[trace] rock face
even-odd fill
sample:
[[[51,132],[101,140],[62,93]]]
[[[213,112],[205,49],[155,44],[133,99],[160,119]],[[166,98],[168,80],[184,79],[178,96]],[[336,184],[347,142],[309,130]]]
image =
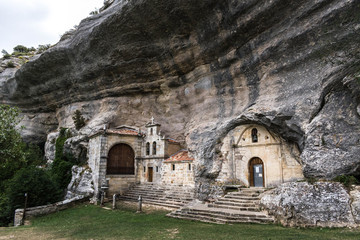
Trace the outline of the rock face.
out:
[[[264,126],[288,142],[298,145],[304,175],[310,177],[331,178],[340,174],[360,174],[359,149],[360,123],[359,109],[360,99],[360,86],[355,77],[359,75],[360,27],[360,3],[356,0],[341,1],[331,0],[249,0],[245,1],[191,0],[178,1],[172,0],[117,0],[99,14],[83,20],[76,31],[38,58],[22,66],[13,77],[1,82],[0,102],[19,106],[26,114],[24,124],[28,126],[26,136],[37,141],[45,141],[46,135],[57,127],[74,127],[70,117],[78,108],[87,119],[87,132],[100,127],[104,124],[143,126],[152,115],[161,123],[164,131],[178,140],[183,140],[201,168],[196,169],[196,180],[200,199],[209,194],[210,186],[219,172],[219,161],[215,152],[215,145],[230,131],[240,125],[252,123]]]
[[[352,212],[354,216],[354,219],[357,224],[360,224],[360,186],[356,186],[350,193],[352,202],[351,203]]]
[[[94,189],[92,179],[92,174],[89,168],[76,166],[72,166],[72,177],[71,181],[68,186],[68,190],[65,199],[70,199],[79,196],[86,196],[84,197],[92,196],[94,192]]]
[[[350,196],[340,183],[319,182],[312,184],[304,182],[293,183],[286,183],[277,188],[266,193],[261,200],[261,204],[270,214],[274,215],[278,222],[286,226],[305,226],[337,227],[352,226],[355,224],[354,218],[359,219],[359,213],[352,212],[351,200]]]

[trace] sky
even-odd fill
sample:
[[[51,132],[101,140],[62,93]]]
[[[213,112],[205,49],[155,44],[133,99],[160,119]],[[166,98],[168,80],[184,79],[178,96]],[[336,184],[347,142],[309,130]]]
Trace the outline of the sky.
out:
[[[88,16],[90,12],[103,6],[103,0],[0,0],[0,51],[4,48],[7,52],[12,53],[13,49],[16,45],[23,45],[27,47],[38,47],[38,45],[50,44],[54,44],[58,42],[61,35],[80,23],[80,21]]]

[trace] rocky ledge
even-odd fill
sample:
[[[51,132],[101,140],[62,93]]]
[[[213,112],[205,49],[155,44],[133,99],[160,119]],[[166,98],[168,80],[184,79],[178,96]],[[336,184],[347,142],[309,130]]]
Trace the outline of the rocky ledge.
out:
[[[24,136],[35,141],[44,142],[47,134],[59,127],[73,127],[71,116],[76,109],[80,109],[87,120],[87,125],[82,131],[87,133],[101,128],[103,124],[143,126],[152,115],[161,123],[164,131],[184,143],[196,159],[196,179],[200,199],[209,194],[211,182],[216,178],[218,171],[214,166],[221,161],[216,154],[215,147],[228,132],[240,124],[254,123],[263,125],[286,141],[298,145],[305,177],[331,178],[340,174],[351,174],[360,175],[360,137],[360,85],[357,79],[360,69],[360,3],[356,0],[341,1],[331,0],[250,0],[243,1],[193,0],[116,0],[101,13],[83,20],[77,29],[38,58],[25,64],[13,76],[1,81],[1,91],[0,102],[19,106],[25,113],[23,124],[27,126]]]

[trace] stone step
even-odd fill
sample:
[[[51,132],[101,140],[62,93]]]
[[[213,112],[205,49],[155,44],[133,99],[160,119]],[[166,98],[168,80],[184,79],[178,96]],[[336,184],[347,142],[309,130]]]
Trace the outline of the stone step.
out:
[[[125,194],[144,195],[156,195],[173,196],[181,196],[188,197],[192,198],[192,195],[188,193],[174,193],[159,191],[146,191],[140,190],[142,191],[134,190],[130,190],[125,193]]]
[[[166,194],[156,194],[149,192],[148,193],[144,192],[134,192],[130,191],[126,193],[122,196],[137,196],[137,197],[141,195],[143,197],[149,197],[160,198],[177,199],[186,199],[191,200],[194,199],[190,196],[186,195],[172,194],[174,195]]]
[[[194,220],[199,220],[199,221],[203,220],[215,222],[226,223],[238,223],[249,222],[262,223],[269,222],[273,221],[273,219],[264,215],[257,215],[259,216],[253,215],[244,214],[242,215],[227,215],[222,213],[224,212],[216,212],[200,211],[193,209],[190,211],[186,211],[182,210],[180,213],[180,211],[172,212],[169,216],[175,217],[178,216],[185,217],[189,217],[193,219]]]
[[[253,202],[239,202],[223,201],[219,200],[211,204],[222,205],[230,206],[245,207],[258,207],[258,204],[256,204]]]
[[[175,199],[156,198],[152,197],[147,197],[146,196],[142,197],[142,200],[145,201],[152,201],[169,202],[173,202],[183,204],[183,203],[187,203],[189,201],[186,201]],[[135,201],[138,201],[138,197],[136,196],[123,196],[119,198],[122,199],[131,199]]]
[[[260,201],[258,200],[253,200],[243,199],[231,198],[227,198],[223,197],[221,198],[220,198],[216,201],[227,202],[236,203],[253,204],[259,204]]]
[[[183,206],[183,203],[173,202],[158,201],[156,200],[148,199],[144,200],[143,198],[143,204],[145,204],[161,206],[174,209],[177,209]],[[137,199],[129,198],[121,198],[120,200],[124,201],[137,202],[139,201]]]
[[[258,197],[250,197],[239,195],[226,195],[222,198],[231,199],[246,200],[260,200],[260,198]]]
[[[208,207],[211,208],[218,208],[231,209],[241,211],[252,211],[259,212],[260,210],[259,208],[255,207],[238,206],[221,205],[215,204],[209,204]]]

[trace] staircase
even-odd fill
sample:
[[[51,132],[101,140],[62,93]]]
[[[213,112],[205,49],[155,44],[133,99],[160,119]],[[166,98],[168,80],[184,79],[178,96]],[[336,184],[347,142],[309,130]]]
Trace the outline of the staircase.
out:
[[[265,223],[275,221],[272,217],[268,216],[265,212],[261,212],[259,205],[260,198],[259,195],[266,190],[263,188],[244,188],[237,192],[231,192],[212,203],[206,204],[199,202],[195,202],[168,214],[168,216],[181,219],[194,220],[205,222],[210,222],[223,224],[226,223]]]
[[[194,189],[189,187],[173,185],[161,185],[149,183],[145,183],[138,185],[136,185],[128,191],[123,195],[119,197],[119,200],[126,201],[130,201],[137,202],[140,195],[142,196],[142,203],[146,204],[159,206],[171,209],[178,209],[186,204],[190,203],[194,198]]]

